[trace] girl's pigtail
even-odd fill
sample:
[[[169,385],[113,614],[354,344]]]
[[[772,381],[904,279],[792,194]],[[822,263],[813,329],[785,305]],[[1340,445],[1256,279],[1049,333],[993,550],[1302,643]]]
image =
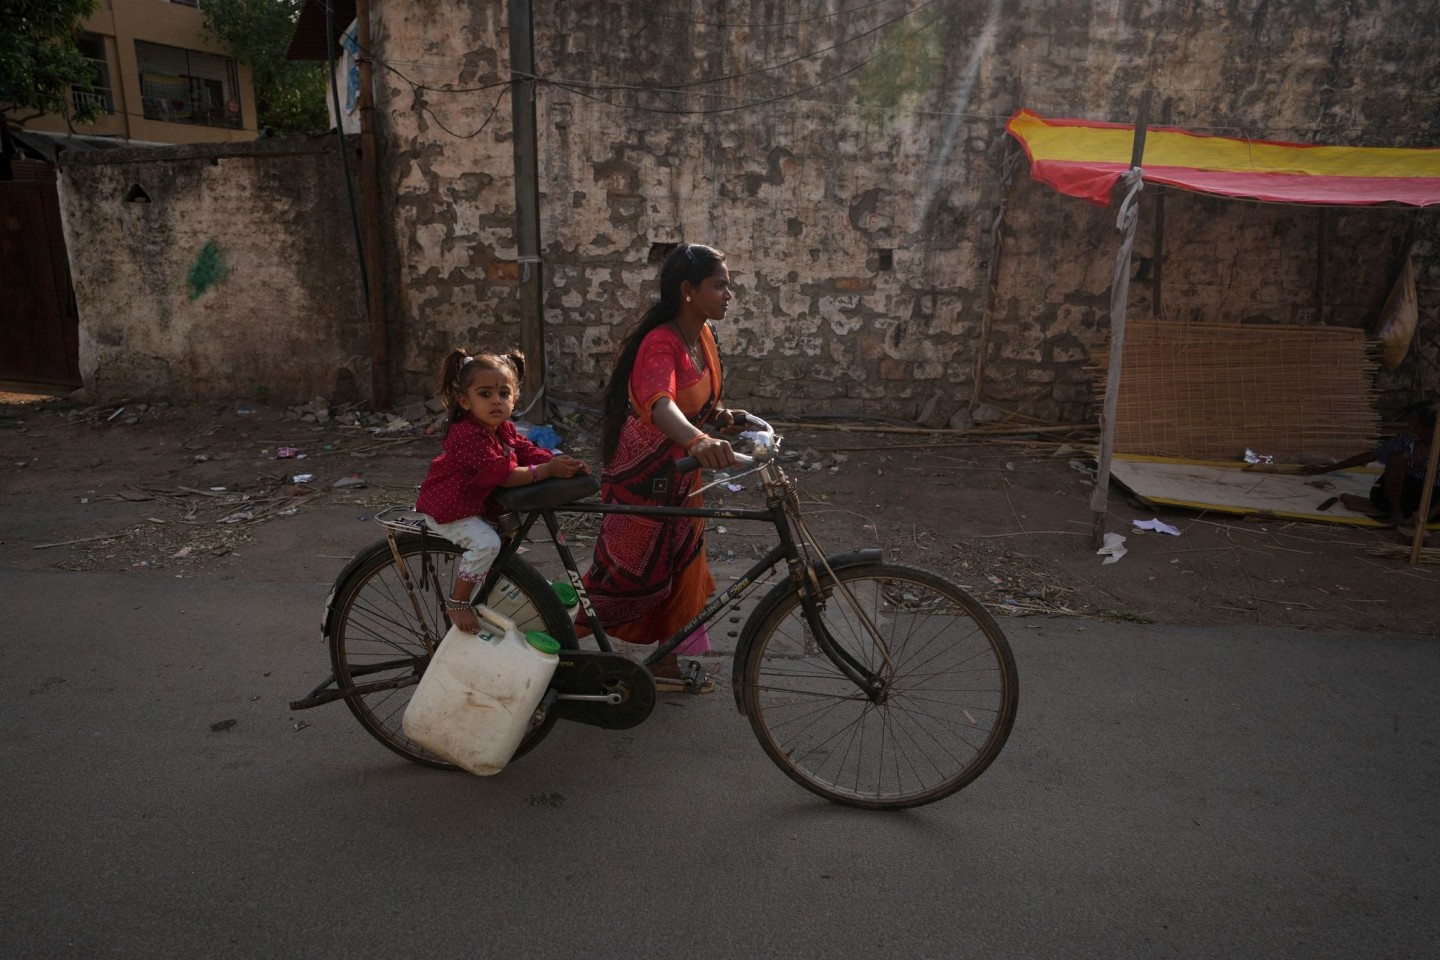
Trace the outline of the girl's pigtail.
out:
[[[505,360],[512,366],[516,375],[516,384],[517,388],[523,384],[525,375],[525,360],[524,355],[520,350],[512,350],[503,355]]]
[[[442,362],[440,373],[440,389],[441,399],[445,403],[451,421],[458,419],[463,411],[459,403],[462,392],[460,385],[461,372],[469,356],[464,349],[455,347]]]

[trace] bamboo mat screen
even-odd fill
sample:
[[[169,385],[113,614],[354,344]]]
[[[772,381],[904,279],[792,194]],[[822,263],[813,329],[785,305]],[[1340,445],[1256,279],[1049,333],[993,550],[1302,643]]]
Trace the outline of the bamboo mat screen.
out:
[[[1376,365],[1361,329],[1302,326],[1185,323],[1144,321],[1128,323],[1117,408],[1114,451],[1125,453],[1222,460],[1242,459],[1246,448],[1283,462],[1318,453],[1346,457],[1374,443],[1380,423],[1373,406],[1372,376]],[[1103,398],[1104,367],[1097,385]]]

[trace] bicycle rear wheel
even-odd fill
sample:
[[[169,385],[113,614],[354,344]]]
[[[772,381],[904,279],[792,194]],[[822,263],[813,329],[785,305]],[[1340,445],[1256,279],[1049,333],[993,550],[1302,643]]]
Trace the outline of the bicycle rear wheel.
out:
[[[874,703],[842,672],[820,646],[807,623],[797,594],[786,589],[756,611],[753,631],[748,623],[739,648],[742,705],[765,752],[797,783],[828,800],[862,808],[897,809],[927,804],[951,795],[979,776],[999,753],[1013,724],[1018,700],[1018,680],[1013,656],[1001,630],[982,605],[958,586],[930,572],[883,562],[838,568],[835,575],[854,598],[853,604],[825,572],[819,573],[826,601],[819,615],[833,643],[860,664],[884,677],[884,658],[864,622],[868,617],[888,650],[895,674],[886,695]]]
[[[337,683],[342,690],[362,683],[393,682],[398,686],[347,696],[344,701],[361,725],[386,747],[417,764],[443,769],[459,769],[410,740],[401,729],[404,711],[429,661],[424,640],[427,629],[433,643],[438,643],[451,626],[443,610],[462,548],[436,537],[427,537],[422,562],[421,537],[405,534],[396,536],[396,545],[412,586],[408,591],[387,541],[378,542],[356,561],[351,575],[338,587],[328,611],[326,633]],[[572,622],[547,581],[519,557],[510,557],[500,568],[495,592],[505,590],[513,596],[507,614],[522,632],[542,629],[567,649],[577,648]],[[540,742],[557,719],[551,712],[542,724],[527,734],[514,756],[520,757]]]

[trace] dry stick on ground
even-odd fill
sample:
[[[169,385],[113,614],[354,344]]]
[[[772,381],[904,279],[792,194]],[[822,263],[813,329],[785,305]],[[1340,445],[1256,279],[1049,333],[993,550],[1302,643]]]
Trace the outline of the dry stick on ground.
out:
[[[1008,479],[1002,478],[1003,491],[1014,520],[1017,526],[1022,532],[1026,532],[1024,525],[1015,509],[1009,493],[1009,484]]]
[[[251,495],[233,491],[212,491],[183,486],[179,486],[177,489],[183,492],[210,498],[233,497],[239,497],[243,499],[234,502],[242,502]]]
[[[990,467],[974,465],[968,467],[968,471],[973,472],[994,472],[1009,473],[1014,472],[1013,467]],[[914,467],[904,467],[901,469],[911,473],[933,473],[934,467],[919,466]]]
[[[875,522],[870,516],[854,511],[846,509],[833,507],[829,509],[823,510],[806,511],[806,519],[825,516],[832,514],[843,514],[852,516],[865,521],[866,526],[873,530],[877,528]]]
[[[134,535],[136,531],[131,530],[117,533],[43,544],[33,546],[32,549],[36,550],[101,541],[126,538]]]
[[[1088,536],[1088,533],[1076,531],[1059,531],[1055,530],[1041,531],[1022,531],[1018,532],[983,535],[973,535],[967,538],[971,540],[1006,538],[1022,536],[1061,535]]]
[[[1343,545],[1353,545],[1358,542],[1353,539],[1344,537],[1336,538],[1328,538],[1306,537],[1291,533],[1279,533],[1278,535],[1291,539],[1295,539],[1308,542],[1332,545],[1338,544]],[[1372,535],[1376,531],[1365,531]]]
[[[1293,548],[1282,547],[1276,544],[1269,544],[1270,549],[1301,554],[1301,555],[1312,556],[1316,555],[1315,551],[1310,551]]]
[[[379,437],[367,439],[357,443],[333,444],[331,449],[317,451],[315,456],[328,456],[340,454],[351,454],[369,452],[376,449],[429,439],[436,439],[432,436],[419,435],[415,436]]]
[[[1105,594],[1117,602],[1122,599],[1118,594],[1083,577],[1072,573],[1068,575],[1071,579],[1077,580],[1095,590]],[[1088,531],[1080,535],[1090,536]]]
[[[1156,551],[1156,554],[1162,556],[1167,555],[1197,553],[1216,552],[1232,552],[1240,548],[1234,544],[1230,546],[1210,548],[1197,548],[1163,551]]]
[[[1379,556],[1395,559],[1412,560],[1412,547],[1395,544],[1371,546],[1367,551],[1368,555]],[[1422,547],[1414,557],[1418,562],[1429,563],[1440,563],[1440,548]]]
[[[1289,607],[1301,607],[1312,610],[1316,609],[1314,606],[1297,601],[1283,600],[1275,600],[1267,598],[1241,596],[1237,599],[1248,600],[1256,602],[1277,604]]]
[[[1055,606],[1017,601],[1012,599],[1008,602],[992,603],[981,601],[983,605],[1006,613],[1025,612],[1032,612],[1092,619],[1100,619],[1100,615],[1081,612],[1062,606]]]
[[[1435,577],[1405,570],[1397,570],[1392,567],[1376,563],[1373,561],[1367,560],[1362,557],[1361,561],[1389,573],[1419,579],[1428,583],[1436,583]]]

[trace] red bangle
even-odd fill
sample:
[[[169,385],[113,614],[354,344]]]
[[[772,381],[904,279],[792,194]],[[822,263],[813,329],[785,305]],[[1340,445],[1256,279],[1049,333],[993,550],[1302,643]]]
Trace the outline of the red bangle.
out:
[[[532,464],[527,466],[530,471],[530,479],[532,483],[536,482],[538,476],[536,466]]]
[[[699,442],[707,438],[705,434],[701,433],[695,437],[686,445],[685,450],[687,454],[690,454],[693,447]]]

